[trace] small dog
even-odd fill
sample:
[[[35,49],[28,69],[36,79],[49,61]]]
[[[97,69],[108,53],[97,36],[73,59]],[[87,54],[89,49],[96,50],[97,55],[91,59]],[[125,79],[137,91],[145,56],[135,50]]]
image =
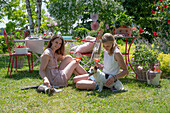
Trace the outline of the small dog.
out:
[[[89,71],[87,72],[89,72],[89,76],[93,75],[97,84],[99,85],[99,87],[98,91],[101,92],[103,88],[103,85],[104,87],[106,82],[111,76],[112,78],[112,75],[108,75],[98,69],[98,67],[94,66],[96,67],[91,67]],[[115,82],[111,84],[108,88],[110,88],[112,91],[114,87],[117,91],[118,90],[124,91],[124,89],[122,84],[119,80],[115,80]]]

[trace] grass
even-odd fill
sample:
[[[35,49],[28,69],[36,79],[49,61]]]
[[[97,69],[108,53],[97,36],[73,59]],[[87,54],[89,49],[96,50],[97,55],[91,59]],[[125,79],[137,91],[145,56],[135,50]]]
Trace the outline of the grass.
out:
[[[121,79],[120,80],[128,91],[126,92],[118,92],[110,91],[109,89],[105,89],[100,93],[96,91],[79,90],[75,88],[75,84],[73,82],[70,78],[68,87],[60,88],[64,91],[54,94],[53,96],[49,96],[45,94],[37,93],[35,89],[23,90],[19,89],[29,86],[34,86],[42,84],[43,82],[38,73],[39,67],[39,63],[34,67],[35,72],[35,76],[28,72],[28,66],[26,62],[24,67],[20,69],[19,68],[17,72],[13,72],[10,79],[6,74],[9,57],[5,55],[1,55],[0,58],[0,112],[5,113],[18,112],[16,113],[25,112],[33,113],[46,112],[50,112],[54,113],[63,112],[99,112],[104,113],[108,112],[112,113],[120,112],[145,113],[145,112],[158,113],[159,112],[166,113],[170,112],[170,81],[167,79],[160,79],[160,86],[153,86],[149,85],[145,82],[138,81],[130,76],[127,76]]]

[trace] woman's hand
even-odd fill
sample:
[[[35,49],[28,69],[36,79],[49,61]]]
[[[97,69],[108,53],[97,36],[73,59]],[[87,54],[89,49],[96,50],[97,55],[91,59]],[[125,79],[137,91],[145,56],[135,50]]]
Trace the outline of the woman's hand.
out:
[[[95,66],[99,67],[99,69],[102,69],[102,67],[100,63],[96,62],[95,61]]]
[[[80,63],[80,59],[73,58],[73,60],[77,61],[76,62],[76,63]]]
[[[44,77],[43,81],[44,85],[48,85],[46,86],[50,87],[50,83],[47,77]]]
[[[64,58],[64,56],[60,54],[58,56],[57,54],[57,59],[58,61],[62,61]]]
[[[111,85],[113,82],[114,84],[115,78],[113,76],[111,77],[107,80],[105,84],[107,87]]]

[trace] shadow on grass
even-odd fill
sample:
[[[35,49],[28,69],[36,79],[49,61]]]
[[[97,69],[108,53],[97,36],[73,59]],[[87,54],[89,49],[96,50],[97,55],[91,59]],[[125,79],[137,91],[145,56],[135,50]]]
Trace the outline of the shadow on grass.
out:
[[[105,88],[101,91],[103,92],[98,92],[97,90],[93,90],[92,92],[87,93],[87,96],[92,95],[97,96],[101,98],[106,98],[108,96],[115,95],[113,94],[124,93],[128,91],[113,91],[107,88]]]
[[[26,70],[20,70],[22,71],[18,70],[16,71],[18,72],[12,72],[11,77],[10,77],[8,72],[8,76],[6,73],[5,78],[6,78],[18,80],[25,78],[38,79],[42,79],[39,74],[39,71],[38,70],[34,70],[34,77],[32,71],[30,72]]]
[[[148,81],[140,81],[134,78],[121,78],[120,81],[121,81],[123,85],[128,84],[136,84],[137,82],[138,86],[138,87],[143,88],[149,87],[154,88],[161,88],[161,85],[156,86],[152,85],[148,85],[147,82]],[[161,82],[161,81],[160,80],[160,82]]]

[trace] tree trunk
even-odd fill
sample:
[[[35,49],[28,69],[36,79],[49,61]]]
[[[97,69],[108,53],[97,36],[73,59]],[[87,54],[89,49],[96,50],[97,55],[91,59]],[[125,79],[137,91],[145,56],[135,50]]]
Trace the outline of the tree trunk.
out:
[[[37,2],[37,21],[38,29],[38,33],[40,33],[41,19],[41,12],[42,0],[37,0],[36,4]]]
[[[33,33],[34,32],[34,28],[33,23],[32,14],[30,5],[30,1],[28,0],[26,0],[26,8],[28,13],[29,19],[30,33]]]

